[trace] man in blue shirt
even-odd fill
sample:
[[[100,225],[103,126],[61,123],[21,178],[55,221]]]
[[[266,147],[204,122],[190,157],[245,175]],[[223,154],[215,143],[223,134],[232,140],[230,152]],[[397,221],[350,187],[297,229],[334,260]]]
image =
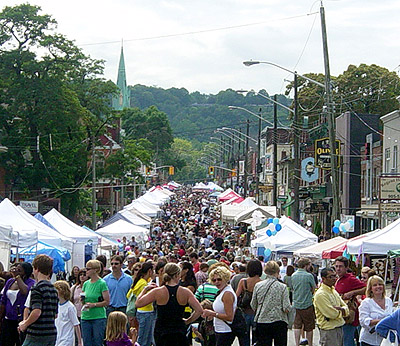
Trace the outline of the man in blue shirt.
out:
[[[114,311],[121,311],[126,313],[127,301],[126,295],[130,288],[133,282],[131,276],[125,274],[122,270],[123,263],[123,259],[120,255],[116,255],[111,258],[111,264],[112,272],[103,278],[106,282],[109,289],[110,299],[110,304],[107,308],[107,315]]]

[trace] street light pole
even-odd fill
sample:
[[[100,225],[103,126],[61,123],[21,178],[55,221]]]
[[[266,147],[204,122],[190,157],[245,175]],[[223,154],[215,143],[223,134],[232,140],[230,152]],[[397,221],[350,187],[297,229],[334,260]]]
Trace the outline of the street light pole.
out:
[[[247,169],[248,160],[249,142],[249,123],[250,123],[249,119],[247,119],[246,134],[245,139],[246,137],[245,161],[244,159],[244,198],[248,197],[247,196],[248,188],[247,180],[248,178]]]
[[[332,186],[332,195],[333,199],[332,208],[332,216],[333,220],[340,219],[340,215],[339,184],[338,169],[336,151],[335,121],[335,116],[333,108],[332,85],[331,85],[329,61],[325,16],[325,11],[321,0],[320,15],[324,57],[325,79],[326,101],[328,126],[330,149],[331,170]]]
[[[273,138],[273,199],[272,201],[273,205],[277,207],[277,163],[278,159],[277,140],[277,102],[274,102],[274,117]],[[274,100],[276,101],[277,97],[276,93],[274,96]]]
[[[256,171],[256,203],[259,204],[260,204],[259,197],[259,185],[260,181],[259,174],[262,172],[259,172],[259,168],[261,164],[261,125],[261,120],[262,120],[261,116],[259,117],[258,128],[258,135],[257,152]],[[261,107],[259,110],[260,115],[261,115]]]
[[[300,172],[300,144],[300,130],[299,132],[300,125],[298,109],[298,89],[297,72],[294,75],[294,110],[293,133],[294,161],[293,178],[292,182],[294,198],[292,218],[295,222],[299,223],[300,219],[299,210],[299,200]]]

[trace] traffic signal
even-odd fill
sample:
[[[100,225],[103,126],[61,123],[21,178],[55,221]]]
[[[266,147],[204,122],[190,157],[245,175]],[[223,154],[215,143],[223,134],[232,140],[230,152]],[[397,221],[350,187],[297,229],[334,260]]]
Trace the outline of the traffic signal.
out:
[[[169,168],[169,175],[174,175],[174,168],[175,167],[171,166]]]
[[[146,175],[150,175],[151,171],[151,167],[146,167],[145,170]]]
[[[232,172],[232,177],[236,177],[237,175],[236,169],[233,169]]]
[[[214,175],[214,168],[216,167],[212,166],[209,166],[208,173],[210,175]]]

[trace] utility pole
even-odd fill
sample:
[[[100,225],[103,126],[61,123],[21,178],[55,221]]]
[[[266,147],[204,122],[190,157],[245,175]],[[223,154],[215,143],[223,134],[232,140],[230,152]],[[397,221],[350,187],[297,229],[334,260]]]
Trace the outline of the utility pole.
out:
[[[244,195],[245,199],[247,197],[248,187],[247,180],[248,176],[247,169],[248,160],[249,142],[249,119],[247,119],[246,134],[247,135],[246,140],[245,154],[244,167]]]
[[[235,191],[237,192],[239,191],[240,175],[240,168],[241,148],[241,140],[239,140],[238,143],[238,149],[237,166],[237,174],[236,178],[237,180],[237,185],[238,189]],[[240,133],[242,133],[242,131],[240,128]],[[240,138],[242,137],[240,134]]]
[[[299,170],[300,164],[300,129],[299,131],[300,125],[298,109],[298,89],[297,72],[295,72],[294,77],[294,109],[293,132],[294,161],[293,178],[292,183],[293,191],[292,191],[294,202],[292,206],[291,210],[293,210],[292,217],[295,222],[299,223],[300,219],[299,210],[299,202],[300,168]]]
[[[96,173],[95,152],[95,138],[93,135],[92,140],[92,228],[95,232],[96,228],[96,222],[97,224],[96,215],[96,188]]]
[[[273,136],[273,192],[272,205],[276,206],[277,208],[277,194],[278,196],[277,189],[277,163],[278,159],[277,144],[277,104],[278,103],[274,103],[274,115]],[[274,97],[274,101],[276,102],[277,100],[277,96],[275,93]]]
[[[328,126],[330,150],[332,189],[332,215],[331,213],[332,220],[340,219],[340,213],[339,184],[338,167],[337,162],[336,147],[335,124],[335,116],[333,106],[332,88],[331,84],[330,73],[328,49],[326,28],[325,15],[325,11],[321,0],[320,14],[321,20],[321,26],[324,58],[325,76],[326,101]]]
[[[260,107],[259,112],[260,117],[258,119],[258,133],[257,152],[256,171],[256,203],[259,204],[260,204],[259,195],[259,184],[260,180],[259,177],[260,171],[259,173],[259,168],[261,164],[261,156],[260,158],[261,150],[261,125],[262,127],[261,120],[261,113],[262,109]]]

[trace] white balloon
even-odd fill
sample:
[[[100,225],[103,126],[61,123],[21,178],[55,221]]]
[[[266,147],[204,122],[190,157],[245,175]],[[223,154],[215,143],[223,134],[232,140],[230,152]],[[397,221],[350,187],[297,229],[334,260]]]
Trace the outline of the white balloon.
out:
[[[272,245],[270,241],[265,241],[263,244],[266,249],[271,248]]]
[[[275,224],[271,223],[268,225],[268,229],[270,229],[272,231],[276,230],[275,229]]]
[[[344,223],[344,226],[347,231],[349,231],[351,227],[351,224],[349,222],[345,222],[347,223]]]
[[[311,220],[307,220],[306,225],[310,227],[312,225],[312,221]]]

